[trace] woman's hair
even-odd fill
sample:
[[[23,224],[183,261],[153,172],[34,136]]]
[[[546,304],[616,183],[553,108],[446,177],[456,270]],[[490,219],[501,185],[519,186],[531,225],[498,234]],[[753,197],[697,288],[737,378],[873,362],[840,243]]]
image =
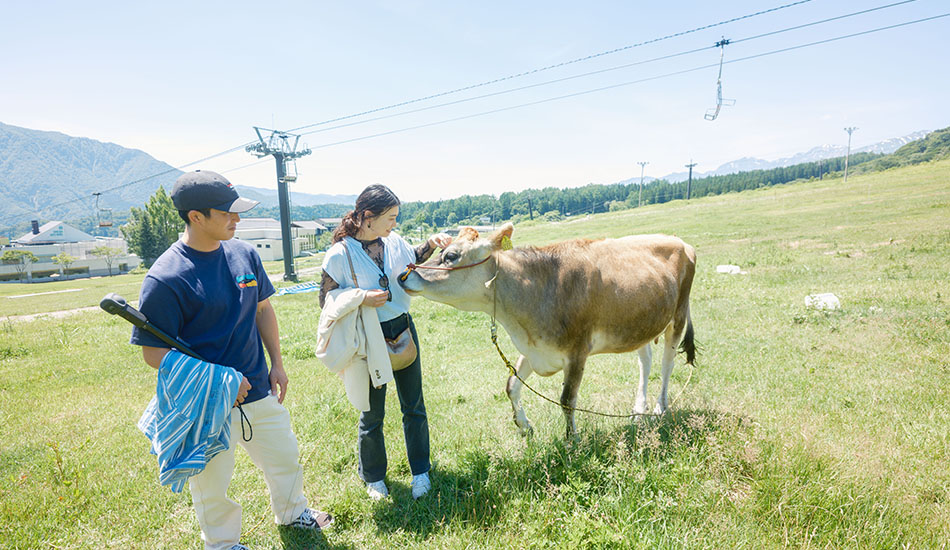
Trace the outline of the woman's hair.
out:
[[[379,184],[374,184],[365,188],[357,198],[354,209],[346,214],[342,219],[340,224],[334,232],[331,242],[335,243],[348,236],[355,237],[363,221],[367,218],[377,217],[389,209],[401,204],[397,196],[386,186]],[[370,215],[365,214],[368,210]]]

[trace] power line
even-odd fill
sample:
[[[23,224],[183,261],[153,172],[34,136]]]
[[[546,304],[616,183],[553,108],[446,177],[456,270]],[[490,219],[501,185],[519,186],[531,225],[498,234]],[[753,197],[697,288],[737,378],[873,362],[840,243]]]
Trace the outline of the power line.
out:
[[[406,101],[372,109],[364,112],[348,115],[291,129],[289,132],[296,132],[313,127],[341,121],[432,99],[498,83],[577,63],[586,61],[643,46],[683,36],[716,27],[736,22],[810,2],[812,0],[800,0],[794,2],[753,13],[675,33],[610,50],[535,69],[434,94]]]
[[[221,152],[175,167],[135,180],[105,189],[91,194],[93,195],[111,192],[179,171],[190,166],[210,160],[242,149],[253,141],[239,146],[231,148]],[[84,196],[42,207],[42,211],[48,210],[86,200],[89,197]],[[0,223],[7,223],[8,220],[18,218],[23,214],[17,214],[4,217]]]
[[[766,10],[615,49],[530,71],[408,101],[300,127],[291,131],[332,123],[488,85],[564,66],[715,27],[806,3],[812,0],[802,0]],[[313,148],[323,148],[438,125],[568,98],[693,72],[717,66],[712,64],[564,95],[468,115],[321,145]],[[594,75],[685,55],[716,47],[712,45],[618,66],[580,74],[427,107],[304,133],[305,135],[457,104]],[[849,38],[946,17],[949,13],[823,40],[758,54],[725,62],[729,64]],[[242,149],[257,142],[251,141],[188,163],[139,179],[99,191],[99,193],[108,193],[156,178]],[[905,0],[881,6],[749,37],[733,40],[732,43],[748,41],[909,3],[918,0]],[[84,196],[43,207],[44,211],[89,199]],[[225,171],[234,172],[259,163],[252,163]],[[22,216],[18,214],[2,218],[2,223]]]
[[[711,28],[737,22],[810,2],[813,0],[800,0],[764,10],[652,39],[610,50],[539,68],[471,85],[365,111],[291,129],[287,132],[296,132],[300,130],[341,121],[432,99],[514,79],[590,60],[635,48],[687,35]],[[257,142],[251,141],[229,149],[189,163],[120,185],[98,191],[100,194],[110,192],[153,179],[182,169],[244,148]],[[85,200],[86,196],[43,207],[44,211]],[[0,223],[5,223],[22,215],[18,214],[1,219]],[[252,165],[246,165],[229,171],[235,171]],[[450,103],[443,106],[454,104]]]
[[[309,135],[407,115],[435,109],[502,95],[605,73],[629,68],[650,63],[674,58],[720,47],[721,41],[711,45],[643,60],[541,82],[457,100],[375,117],[305,132],[300,135]],[[726,41],[730,44],[749,41],[805,28],[860,15],[883,9],[914,2],[919,0],[903,0],[903,1],[838,16],[748,37]],[[352,115],[334,120],[338,121],[355,117],[360,115]],[[308,127],[325,124],[333,121],[314,124]]]
[[[312,147],[312,149],[319,149],[420,129],[512,110],[580,96],[598,92],[671,77],[719,66],[719,62],[644,78],[534,101],[422,124],[324,144]],[[901,27],[930,21],[950,16],[950,12],[944,14],[858,32],[831,38],[756,54],[724,62],[724,64],[732,64],[805,48]]]
[[[844,19],[877,11],[905,4],[916,2],[917,0],[905,0],[897,2],[867,9],[825,19],[782,29],[731,41],[729,42],[732,44],[758,39],[808,27]]]

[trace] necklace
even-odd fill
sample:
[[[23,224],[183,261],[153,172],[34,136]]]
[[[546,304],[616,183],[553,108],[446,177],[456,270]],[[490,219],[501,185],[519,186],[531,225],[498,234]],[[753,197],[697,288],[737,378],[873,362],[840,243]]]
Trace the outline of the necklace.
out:
[[[381,248],[380,258],[382,267],[376,262],[367,250],[362,241],[360,241],[361,247],[363,250],[371,260],[373,264],[380,272],[380,276],[378,280],[378,285],[389,294],[387,296],[387,301],[392,302],[392,293],[389,286],[389,279],[384,270],[385,262],[385,247],[381,239],[378,238],[370,241],[367,244],[378,242]]]

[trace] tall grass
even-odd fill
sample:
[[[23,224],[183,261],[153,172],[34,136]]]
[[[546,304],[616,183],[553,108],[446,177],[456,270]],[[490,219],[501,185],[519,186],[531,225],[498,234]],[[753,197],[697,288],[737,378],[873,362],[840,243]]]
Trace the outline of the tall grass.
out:
[[[673,413],[659,420],[635,422],[579,415],[580,440],[563,442],[563,419],[557,408],[526,392],[523,401],[537,431],[530,441],[518,436],[503,388],[507,372],[488,340],[488,318],[420,300],[412,304],[420,335],[433,455],[433,492],[419,502],[411,499],[397,400],[391,395],[386,423],[392,499],[369,502],[355,472],[356,411],[346,401],[340,382],[314,359],[312,347],[318,312],[315,293],[274,298],[291,385],[287,400],[305,463],[305,490],[316,506],[334,512],[338,521],[327,534],[306,535],[273,526],[264,481],[241,450],[230,496],[244,505],[245,544],[262,548],[946,548],[950,536],[950,305],[950,161],[837,180],[805,183],[649,207],[515,230],[515,245],[538,245],[569,238],[660,232],[677,234],[698,248],[699,266],[692,297],[692,313],[702,351],[696,368],[677,366],[672,378]],[[134,424],[154,388],[154,373],[127,342],[130,326],[99,311],[64,318],[0,324],[0,548],[201,548],[188,491],[178,496],[157,485],[154,459]],[[578,398],[582,406],[614,413],[631,411],[637,376],[634,354],[591,358]],[[804,295],[833,291],[842,301],[841,310],[820,312],[804,308]],[[560,376],[529,380],[548,396],[559,394]],[[746,275],[717,275],[716,264],[740,264]]]

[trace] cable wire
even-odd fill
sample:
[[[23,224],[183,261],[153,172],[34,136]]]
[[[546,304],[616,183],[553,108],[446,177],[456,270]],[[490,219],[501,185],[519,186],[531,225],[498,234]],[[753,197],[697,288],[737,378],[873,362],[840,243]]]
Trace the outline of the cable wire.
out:
[[[809,2],[813,0],[800,0],[772,8],[687,30],[602,52],[535,69],[434,94],[357,113],[302,126],[290,130],[287,132],[295,132],[313,127],[337,122],[436,98],[531,75],[541,72],[582,62],[643,46],[667,40],[770,13]]]
[[[801,0],[765,10],[684,31],[556,64],[456,89],[295,128],[288,133],[358,117],[510,80],[624,51],[641,46],[666,40],[807,3],[813,0]],[[609,72],[699,52],[718,46],[713,45],[575,75],[411,110],[306,132],[300,135],[306,135],[434,109]],[[689,69],[521,104],[370,135],[330,143],[314,147],[318,149],[444,124],[616,88],[674,76],[706,69],[716,65],[705,65]],[[918,0],[905,0],[898,2],[731,41],[736,43],[754,40],[913,2]],[[99,191],[100,194],[114,191],[178,171],[184,168],[237,151],[257,142],[251,141],[209,156],[142,178]],[[778,50],[726,62],[733,63],[848,38],[939,18],[948,14],[932,17]],[[47,210],[86,200],[84,196],[43,207]],[[224,171],[232,172],[260,164],[263,160]],[[4,223],[22,215],[18,214],[2,218]]]
[[[531,70],[471,85],[365,111],[295,128],[286,132],[292,133],[300,130],[337,122],[457,93],[506,81],[590,60],[650,44],[668,40],[716,27],[736,22],[811,2],[813,0],[800,0],[764,10],[652,39],[610,50]],[[141,183],[244,148],[256,142],[251,141],[204,158],[167,170],[129,182],[99,191],[99,193],[106,193]],[[85,200],[86,196],[42,207],[44,211]],[[17,218],[22,214],[16,214],[0,219],[0,223],[5,223],[9,220]],[[239,170],[254,165],[252,164],[228,170],[228,172]]]
[[[729,44],[734,44],[766,37],[821,24],[844,19],[877,11],[905,4],[916,2],[917,0],[904,0],[902,1],[867,9],[822,20],[795,26],[735,40],[730,40]]]
[[[657,57],[598,70],[541,82],[509,89],[414,109],[318,129],[305,132],[299,135],[309,135],[407,115],[502,95],[553,84],[646,64],[691,54],[720,47],[718,43],[712,45]],[[766,33],[729,41],[730,44],[749,41],[822,24],[917,1],[918,0],[903,0],[903,1],[804,24],[777,30]]]
[[[97,192],[99,194],[111,192],[169,174],[180,171],[184,168],[234,152],[244,148],[248,144],[243,144],[218,153],[175,167],[135,180],[111,187]],[[46,211],[55,208],[78,202],[87,200],[88,196],[84,196],[42,207],[42,211]],[[21,214],[6,216],[0,223],[5,223],[10,220],[20,217]],[[95,192],[90,195],[95,195]]]
[[[314,150],[415,130],[488,115],[593,93],[694,72],[719,66],[719,62],[682,70],[582,91],[476,113],[374,134],[310,147]],[[724,64],[732,64],[795,50],[861,36],[873,33],[934,20],[950,16],[950,12],[944,14],[858,32],[813,42],[779,49],[743,57],[724,62]]]

